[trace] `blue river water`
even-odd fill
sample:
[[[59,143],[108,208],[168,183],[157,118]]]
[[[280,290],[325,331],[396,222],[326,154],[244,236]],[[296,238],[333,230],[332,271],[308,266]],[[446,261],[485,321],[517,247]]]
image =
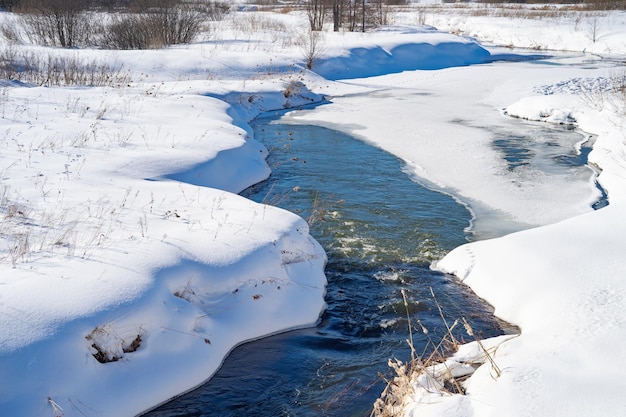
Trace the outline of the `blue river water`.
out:
[[[334,130],[309,125],[283,125],[270,114],[254,121],[255,137],[269,148],[269,162],[273,173],[268,180],[245,191],[243,195],[259,202],[276,205],[297,213],[310,222],[312,235],[323,245],[328,255],[326,308],[317,327],[292,331],[242,345],[233,351],[216,374],[204,385],[146,414],[151,417],[200,416],[369,416],[373,404],[386,385],[380,374],[391,376],[387,363],[390,358],[409,359],[408,322],[401,292],[406,291],[414,332],[420,322],[429,331],[428,335],[416,331],[414,341],[417,352],[428,351],[431,342],[437,343],[446,331],[436,303],[440,305],[449,322],[465,317],[483,338],[502,334],[507,326],[492,315],[492,309],[452,277],[430,270],[429,264],[457,246],[466,242],[471,216],[467,209],[448,196],[420,186],[403,171],[403,162],[388,153]],[[455,337],[469,341],[470,337],[460,331]]]

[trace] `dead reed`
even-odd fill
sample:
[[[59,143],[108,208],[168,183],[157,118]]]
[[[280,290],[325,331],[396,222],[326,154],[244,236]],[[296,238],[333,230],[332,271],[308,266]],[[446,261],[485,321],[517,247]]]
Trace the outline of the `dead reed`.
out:
[[[464,317],[450,324],[444,315],[443,310],[431,287],[431,293],[440,316],[446,328],[446,334],[437,342],[432,339],[427,328],[418,320],[419,329],[427,336],[428,341],[422,353],[418,355],[413,342],[413,330],[405,291],[402,290],[403,301],[407,314],[409,336],[407,342],[411,351],[411,359],[406,362],[393,358],[388,363],[395,375],[389,379],[382,374],[378,375],[385,380],[387,385],[376,402],[370,416],[375,417],[384,417],[401,416],[410,399],[418,390],[439,395],[465,395],[464,381],[482,364],[488,362],[492,370],[492,376],[496,378],[500,377],[501,371],[494,359],[494,350],[486,348],[477,336],[468,321]],[[468,336],[473,337],[480,347],[482,355],[474,361],[460,363],[449,359],[462,343],[454,336],[453,332],[460,322],[463,326]]]

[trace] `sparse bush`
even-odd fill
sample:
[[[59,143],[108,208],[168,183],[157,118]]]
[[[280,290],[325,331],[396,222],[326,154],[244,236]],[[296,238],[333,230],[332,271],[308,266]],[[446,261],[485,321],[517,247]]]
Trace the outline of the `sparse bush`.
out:
[[[620,124],[624,124],[626,117],[626,65],[619,70],[615,71],[611,76],[611,85],[609,95],[607,101],[611,109],[617,114],[621,116]]]
[[[144,49],[159,48],[164,46],[164,40],[162,34],[157,31],[149,15],[134,14],[128,15],[119,15],[114,17],[108,26],[104,37],[103,46],[112,49]]]
[[[32,43],[51,46],[59,46],[68,48],[104,44],[105,47],[120,49],[158,48],[169,45],[192,42],[200,32],[202,24],[207,20],[220,20],[230,7],[226,3],[176,0],[109,0],[105,1],[85,0],[22,0],[16,10],[20,15],[26,28],[25,33]],[[94,18],[96,10],[115,12],[107,26]],[[4,33],[6,38],[15,38],[16,30],[10,31]]]
[[[611,72],[608,77],[602,77],[594,79],[592,83],[582,83],[577,92],[581,99],[590,107],[598,111],[602,111],[607,110],[618,116],[613,122],[621,126],[626,123],[626,66]]]
[[[21,0],[20,5],[16,10],[21,14],[29,30],[27,32],[33,42],[42,45],[59,46],[68,48],[80,46],[85,43],[91,33],[88,20],[85,16],[87,9],[88,2],[81,0]]]
[[[4,20],[3,24],[0,28],[0,32],[3,38],[7,40],[10,43],[17,44],[22,42],[23,36],[22,38],[23,31],[21,30],[21,26],[19,20],[11,19],[7,16]]]
[[[160,48],[165,46],[192,42],[200,32],[202,23],[206,20],[206,15],[200,10],[188,4],[170,0],[163,0],[153,7],[148,7],[132,13],[115,16],[107,28],[104,38],[104,46],[113,49],[151,49]]]
[[[303,55],[305,59],[306,66],[308,69],[312,69],[316,60],[319,59],[322,52],[322,48],[323,36],[322,32],[315,31],[311,29],[306,33],[302,35],[298,38],[298,44],[302,51]]]
[[[281,34],[286,32],[287,28],[283,21],[275,19],[270,15],[266,13],[244,13],[246,14],[241,14],[231,21],[234,30],[246,33],[273,32],[281,33]]]
[[[387,0],[375,0],[368,3],[368,9],[366,14],[370,23],[375,26],[382,26],[391,24],[392,20],[391,8],[390,8]]]
[[[0,79],[20,81],[29,84],[53,86],[115,86],[126,85],[129,80],[129,75],[123,71],[121,66],[116,67],[107,63],[100,63],[96,61],[86,62],[82,60],[77,56],[56,56],[39,54],[23,51],[18,53],[14,48],[8,48],[0,52]]]

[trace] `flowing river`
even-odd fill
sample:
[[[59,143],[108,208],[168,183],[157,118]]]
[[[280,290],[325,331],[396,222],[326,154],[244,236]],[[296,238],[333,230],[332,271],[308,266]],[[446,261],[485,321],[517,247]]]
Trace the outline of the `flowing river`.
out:
[[[401,292],[406,291],[413,328],[425,327],[430,333],[416,332],[414,341],[417,352],[427,351],[445,334],[446,328],[439,312],[440,306],[449,323],[464,316],[483,338],[514,330],[493,316],[490,307],[453,278],[429,269],[430,262],[467,241],[471,215],[466,208],[449,196],[430,190],[413,181],[398,158],[342,133],[318,126],[283,124],[271,114],[254,121],[255,137],[270,149],[269,163],[274,171],[268,180],[246,191],[244,195],[254,200],[283,207],[309,220],[312,235],[324,246],[329,258],[326,273],[328,278],[327,307],[317,327],[293,331],[245,344],[235,349],[212,379],[202,386],[146,414],[151,417],[169,416],[368,416],[385,383],[380,374],[389,375],[388,358],[407,360],[410,356],[406,311]],[[523,150],[527,143],[523,136],[503,137],[497,144],[514,168],[536,157],[537,151]],[[562,145],[560,152],[551,147],[553,164],[578,165],[582,171],[584,161],[576,163],[573,148]],[[570,135],[569,143],[580,141],[578,133],[551,129],[545,135]],[[472,339],[460,330],[455,337],[468,341]]]
[[[401,160],[360,140],[331,129],[312,125],[281,123],[280,114],[266,114],[253,121],[255,137],[270,149],[271,178],[247,190],[243,195],[256,201],[279,206],[296,213],[309,221],[311,233],[324,247],[328,255],[326,309],[316,327],[292,331],[244,344],[233,350],[220,369],[206,384],[144,415],[150,417],[233,416],[369,416],[373,405],[385,386],[384,378],[392,376],[387,363],[390,358],[409,359],[407,309],[409,314],[417,353],[427,352],[440,341],[446,330],[444,319],[449,323],[464,316],[482,338],[518,330],[492,316],[492,309],[453,277],[430,270],[428,265],[452,249],[476,237],[470,229],[473,218],[467,208],[449,196],[426,188],[415,182]],[[493,126],[486,126],[492,137],[492,146],[506,162],[509,170],[514,171],[530,166],[548,175],[562,175],[585,184],[592,174],[585,161],[593,139],[571,130],[504,118]],[[517,229],[518,225],[499,224],[496,229],[477,237],[497,236]],[[460,327],[454,337],[467,341],[473,340]],[[605,195],[593,207],[598,208],[606,204]],[[407,295],[408,307],[404,304],[402,292]],[[451,123],[467,123],[460,119]]]

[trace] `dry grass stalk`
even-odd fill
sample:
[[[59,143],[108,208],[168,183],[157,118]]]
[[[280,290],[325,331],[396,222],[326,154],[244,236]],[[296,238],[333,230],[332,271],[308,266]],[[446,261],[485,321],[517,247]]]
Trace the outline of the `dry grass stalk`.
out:
[[[50,396],[47,400],[48,402],[52,408],[55,417],[61,417],[64,415],[64,411],[62,407],[55,402]]]
[[[497,379],[500,377],[502,373],[501,370],[496,363],[493,357],[492,353],[487,350],[479,338],[475,336],[473,329],[464,317],[462,318],[464,325],[465,329],[470,336],[474,337],[484,354],[486,359],[488,360],[491,366],[491,370],[495,373]]]
[[[111,324],[96,327],[90,334],[84,338],[91,343],[92,355],[98,362],[103,364],[112,362],[116,362],[124,358],[126,354],[135,352],[141,347],[143,340],[143,329],[139,328],[136,332],[126,332],[127,334],[123,336],[119,336]]]
[[[0,51],[0,78],[19,81],[29,84],[51,86],[104,86],[115,87],[127,85],[130,80],[130,75],[122,67],[94,61],[90,62],[82,60],[77,56],[56,56],[26,52],[19,52],[10,47]]]
[[[501,376],[501,371],[494,359],[492,350],[487,349],[481,341],[477,338],[473,329],[465,318],[461,319],[467,334],[475,339],[482,352],[482,358],[477,358],[477,362],[459,362],[449,359],[451,353],[458,350],[460,343],[453,333],[459,322],[457,319],[449,326],[442,309],[431,287],[431,292],[441,318],[446,327],[447,331],[443,338],[437,343],[433,342],[427,329],[418,321],[422,331],[428,336],[428,342],[421,355],[417,355],[413,342],[413,333],[405,291],[401,290],[407,314],[409,333],[407,341],[411,350],[411,359],[407,362],[403,362],[397,359],[390,359],[388,363],[395,375],[391,380],[382,375],[378,375],[388,383],[376,402],[372,411],[370,417],[388,417],[401,415],[409,399],[419,390],[429,394],[446,395],[465,395],[463,381],[469,377],[477,367],[486,362],[490,363],[494,378]]]

